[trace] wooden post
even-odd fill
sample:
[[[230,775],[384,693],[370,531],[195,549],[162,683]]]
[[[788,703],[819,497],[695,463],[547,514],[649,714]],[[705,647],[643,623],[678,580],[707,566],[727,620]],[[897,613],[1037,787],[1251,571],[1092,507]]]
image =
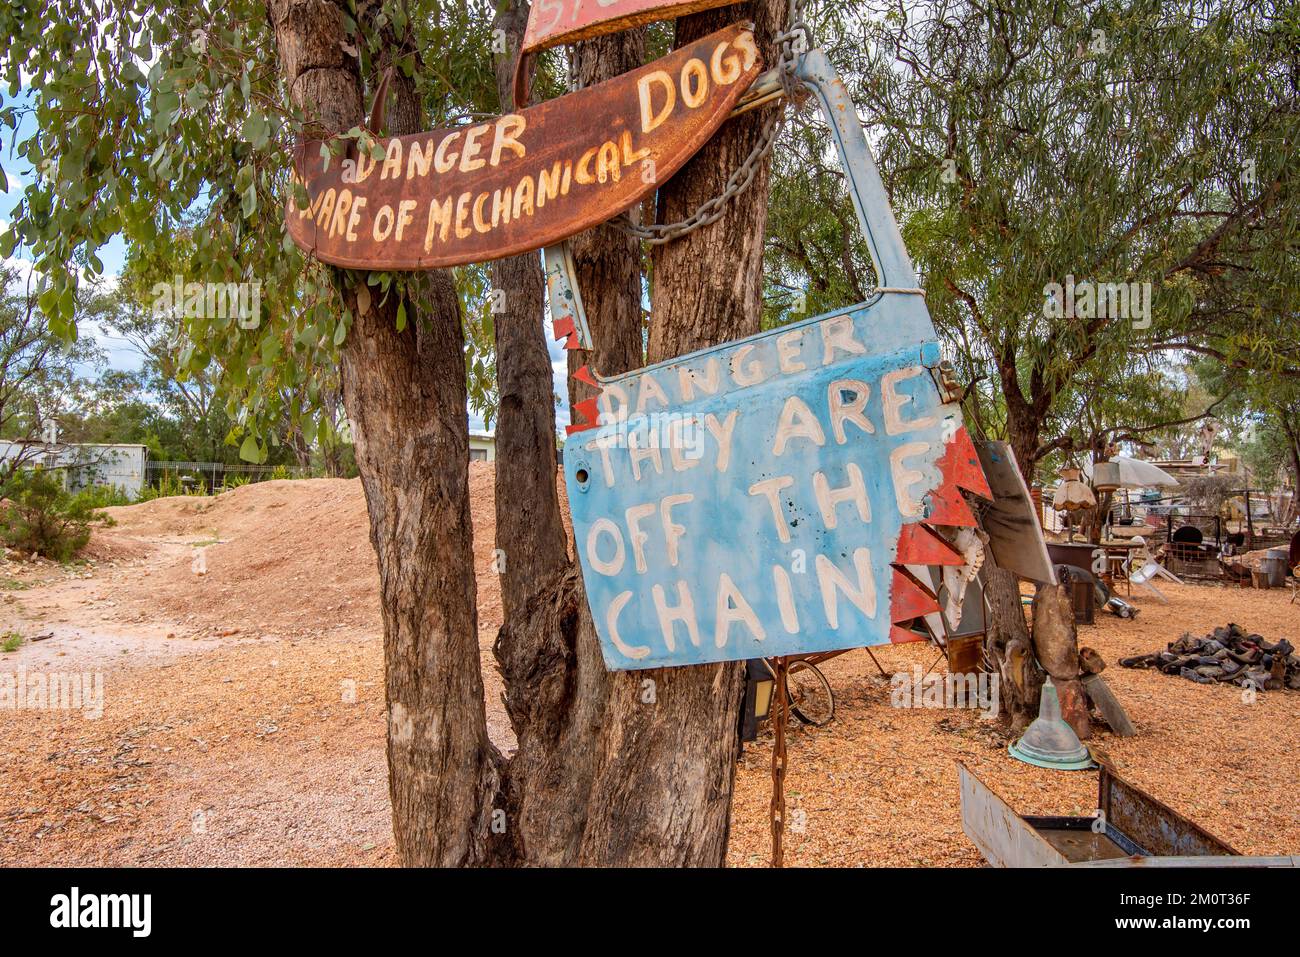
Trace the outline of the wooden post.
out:
[[[1253,528],[1253,522],[1250,495],[1250,490],[1248,486],[1244,491],[1244,497],[1247,525],[1247,542],[1246,551],[1253,550],[1255,538]]]
[[[1063,716],[1082,740],[1090,737],[1090,724],[1086,697],[1079,681],[1080,663],[1071,592],[1067,585],[1039,585],[1033,604],[1032,640],[1035,654],[1042,667],[1052,678],[1057,688]]]

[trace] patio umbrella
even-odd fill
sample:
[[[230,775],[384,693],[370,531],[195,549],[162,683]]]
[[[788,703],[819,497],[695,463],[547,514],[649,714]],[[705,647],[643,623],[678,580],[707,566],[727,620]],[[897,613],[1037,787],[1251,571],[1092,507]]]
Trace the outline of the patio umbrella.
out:
[[[1125,456],[1113,456],[1110,461],[1118,465],[1120,486],[1126,488],[1163,487],[1176,487],[1180,485],[1176,478],[1152,463]],[[1085,463],[1085,470],[1090,477],[1092,473],[1092,463]]]

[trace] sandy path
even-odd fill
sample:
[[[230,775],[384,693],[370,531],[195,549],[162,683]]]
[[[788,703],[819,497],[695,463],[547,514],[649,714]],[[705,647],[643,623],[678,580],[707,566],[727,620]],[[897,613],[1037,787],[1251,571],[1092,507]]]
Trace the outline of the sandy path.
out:
[[[0,710],[0,864],[385,864],[393,862],[384,753],[382,658],[374,566],[356,482],[267,482],[212,499],[168,500],[117,510],[118,526],[96,536],[93,563],[75,566],[5,562],[0,569],[0,629],[47,638],[0,657],[0,673],[101,673],[103,717],[58,710]],[[980,864],[979,856],[960,832],[954,761],[963,760],[1025,813],[1091,813],[1096,776],[1044,771],[1011,761],[1000,725],[967,712],[889,708],[889,688],[865,653],[857,650],[825,666],[838,700],[838,718],[828,728],[793,731],[790,751],[789,806],[800,811],[800,829],[787,838],[787,860],[794,864]],[[1247,705],[1236,690],[1112,667],[1105,673],[1142,731],[1134,740],[1102,735],[1099,742],[1130,778],[1246,852],[1300,852],[1300,808],[1293,762],[1300,730],[1300,694],[1272,692]],[[1300,644],[1300,605],[1288,605],[1289,593],[1170,586],[1168,607],[1135,597],[1143,612],[1135,623],[1102,616],[1080,636],[1107,660],[1160,647],[1186,629],[1202,632],[1229,621]],[[482,658],[491,733],[503,748],[511,743],[489,650],[501,610],[490,567],[493,527],[490,467],[473,465]],[[749,745],[739,767],[730,861],[738,865],[762,864],[766,859],[770,742]],[[888,673],[930,665],[935,650],[912,644],[876,652]]]

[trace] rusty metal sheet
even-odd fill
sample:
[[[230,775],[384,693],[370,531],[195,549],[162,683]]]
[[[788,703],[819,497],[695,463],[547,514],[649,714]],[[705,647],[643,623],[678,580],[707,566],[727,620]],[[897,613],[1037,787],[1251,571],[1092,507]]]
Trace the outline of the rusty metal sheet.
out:
[[[958,762],[961,815],[963,831],[993,867],[1029,867],[1062,866],[1068,863],[1064,855],[1048,841],[962,763]]]
[[[1245,856],[1103,766],[1099,778],[1100,817],[1021,816],[959,761],[958,768],[963,830],[989,863],[996,867],[1070,866],[1075,867],[1300,867],[1300,856]]]
[[[1005,442],[985,441],[977,444],[976,449],[983,472],[992,491],[992,503],[984,512],[982,526],[989,537],[989,545],[998,566],[1027,579],[1048,584],[1057,584],[1057,578],[1029,490],[1025,484],[1011,446]]]
[[[527,53],[630,28],[652,22],[676,18],[700,11],[734,4],[740,0],[534,0],[521,47]]]
[[[285,213],[288,231],[298,245],[327,263],[361,269],[425,269],[494,260],[549,245],[600,223],[639,202],[681,167],[715,132],[762,68],[749,24],[735,24],[622,76],[543,104],[470,126],[378,140],[385,158],[322,157],[320,140],[304,142],[295,153],[295,177],[305,184],[312,207],[300,210],[291,195]]]
[[[983,671],[982,662],[984,637],[983,633],[949,638],[946,645],[946,655],[949,674],[967,674],[978,675]]]
[[[1099,806],[1109,824],[1123,833],[1152,856],[1231,856],[1241,854],[1237,850],[1136,786],[1127,782],[1103,766],[1099,778]]]

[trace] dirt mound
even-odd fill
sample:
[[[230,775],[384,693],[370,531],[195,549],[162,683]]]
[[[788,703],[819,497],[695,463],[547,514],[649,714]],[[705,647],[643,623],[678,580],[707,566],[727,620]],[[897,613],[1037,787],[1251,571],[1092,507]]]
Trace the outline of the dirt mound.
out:
[[[134,505],[113,507],[103,510],[117,523],[109,532],[154,539],[167,536],[185,537],[220,531],[230,537],[247,532],[260,523],[260,516],[268,509],[294,505],[296,510],[311,507],[334,508],[354,498],[364,513],[364,506],[358,481],[332,479],[267,481],[235,488],[214,496],[179,496],[162,498]]]
[[[378,579],[363,491],[359,480],[316,479],[259,482],[213,496],[178,496],[106,510],[117,524],[96,531],[90,547],[98,557],[139,557],[145,549],[154,555],[153,569],[137,581],[125,583],[115,596],[128,613],[167,617],[188,626],[244,636],[303,635],[342,628],[380,630]],[[495,530],[492,464],[470,463],[470,484],[479,590],[480,630],[498,628],[501,618],[499,587],[492,566]]]

